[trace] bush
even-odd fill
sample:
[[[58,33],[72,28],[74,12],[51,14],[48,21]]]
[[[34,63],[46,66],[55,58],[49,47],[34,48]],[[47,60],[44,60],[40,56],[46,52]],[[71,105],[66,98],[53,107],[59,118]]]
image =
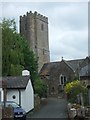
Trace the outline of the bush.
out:
[[[72,89],[73,88],[77,86],[80,82],[81,81],[76,80],[71,82],[70,82],[66,84],[65,88],[65,92],[67,93],[71,93],[70,92]]]
[[[47,97],[47,86],[44,82],[44,80],[43,82],[40,78],[36,80],[35,79],[34,85],[35,93],[37,93],[41,99],[42,96],[43,97]]]
[[[85,84],[82,84],[79,80],[75,80],[71,82],[66,84],[65,89],[66,94],[67,92],[67,97],[69,102],[73,103],[77,102],[77,94],[78,96],[81,92],[82,93],[84,100],[84,104],[86,105],[88,103],[87,98],[88,94],[88,90]]]

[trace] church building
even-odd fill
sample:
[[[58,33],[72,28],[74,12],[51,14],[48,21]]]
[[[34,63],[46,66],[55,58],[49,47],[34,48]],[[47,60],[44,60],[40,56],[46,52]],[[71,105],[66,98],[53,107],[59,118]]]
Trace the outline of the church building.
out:
[[[53,62],[45,63],[42,68],[40,72],[41,79],[46,82],[46,83],[48,87],[48,96],[57,96],[61,94],[61,93],[64,89],[65,84],[68,82],[75,80],[82,80],[80,81],[88,83],[87,82],[87,80],[90,75],[89,75],[88,71],[90,71],[89,68],[90,70],[89,66],[90,62],[90,56],[87,57],[83,59],[66,60],[62,59],[61,61]],[[86,85],[90,86],[90,84],[88,84]],[[88,73],[87,74],[87,75],[84,74]],[[86,69],[87,67],[87,71]]]
[[[42,69],[43,64],[49,62],[50,60],[49,46],[48,33],[48,18],[42,15],[37,13],[37,12],[32,13],[32,12],[31,10],[28,14],[28,11],[27,14],[22,16],[20,16],[20,34],[26,38],[30,47],[30,49],[32,49],[38,59],[38,71],[40,71],[41,67]]]

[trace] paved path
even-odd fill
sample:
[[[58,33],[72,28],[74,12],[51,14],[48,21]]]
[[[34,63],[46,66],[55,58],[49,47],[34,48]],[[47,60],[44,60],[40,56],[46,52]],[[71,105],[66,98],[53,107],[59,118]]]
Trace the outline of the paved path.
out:
[[[46,105],[45,105],[39,110],[33,114],[30,118],[67,118],[67,111],[66,113],[67,109],[66,110],[67,103],[65,99],[52,98],[48,98],[47,103]]]

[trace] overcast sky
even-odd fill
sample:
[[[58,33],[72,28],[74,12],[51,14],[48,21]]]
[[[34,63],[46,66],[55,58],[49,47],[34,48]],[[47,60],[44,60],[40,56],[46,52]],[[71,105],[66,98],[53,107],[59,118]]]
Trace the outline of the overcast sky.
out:
[[[85,58],[88,54],[88,2],[33,2],[35,3],[26,1],[28,0],[22,0],[25,2],[10,2],[10,0],[7,2],[4,1],[2,4],[2,17],[11,18],[15,18],[16,22],[17,22],[17,26],[19,26],[19,16],[22,15],[26,14],[27,11],[32,11],[32,12],[36,11],[41,14],[48,17],[49,21],[49,43],[50,55],[51,61],[60,61],[62,57],[66,60],[82,58]],[[1,9],[1,5],[0,3],[0,7]],[[0,15],[1,17],[1,13],[0,11]]]

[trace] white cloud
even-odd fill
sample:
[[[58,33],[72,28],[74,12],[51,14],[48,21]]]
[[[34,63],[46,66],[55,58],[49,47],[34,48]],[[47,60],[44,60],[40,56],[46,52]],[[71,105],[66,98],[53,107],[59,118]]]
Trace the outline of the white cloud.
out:
[[[0,21],[2,17],[2,4],[0,4]]]
[[[59,27],[59,24],[62,29],[68,27],[72,29],[77,29],[78,26],[78,29],[82,29],[82,27],[86,27],[87,26],[88,16],[88,4],[80,3],[71,4],[70,2],[70,4],[68,3],[64,4],[63,6],[63,4],[60,6],[55,7],[52,12],[53,12],[53,17],[51,14],[50,17],[52,17],[52,21],[51,22]]]
[[[16,0],[13,4],[13,2],[3,3],[3,16],[6,17],[15,18],[18,23],[19,20],[19,16],[22,15],[26,14],[27,11],[38,11],[39,13],[44,15],[48,17],[49,19],[49,40],[51,57],[51,61],[52,61],[61,60],[59,59],[63,56],[67,59],[71,59],[71,58],[75,59],[76,58],[80,58],[85,57],[88,53],[88,33],[88,6],[87,2],[81,3],[64,3],[64,1],[60,3],[55,2],[54,4],[53,2],[47,3],[39,3],[41,2],[36,3],[26,2],[23,0],[23,2],[16,2]]]
[[[72,59],[86,57],[84,56],[88,55],[88,5],[85,3],[74,4],[70,3],[72,4],[65,4],[59,7],[58,6],[54,8],[52,12],[54,14],[50,16],[50,41],[51,59],[52,61],[60,59],[63,55],[66,59]],[[54,35],[52,34],[53,32],[54,34]]]
[[[57,60],[55,59],[56,57],[58,61],[58,57],[59,59],[63,56],[67,59],[72,59],[86,57],[84,56],[88,55],[88,30],[86,29],[87,30],[77,31],[68,31],[60,32],[59,35],[61,35],[55,38],[55,35],[53,39],[53,35],[52,38],[50,42],[51,58],[52,61]],[[57,56],[54,58],[53,56]]]

